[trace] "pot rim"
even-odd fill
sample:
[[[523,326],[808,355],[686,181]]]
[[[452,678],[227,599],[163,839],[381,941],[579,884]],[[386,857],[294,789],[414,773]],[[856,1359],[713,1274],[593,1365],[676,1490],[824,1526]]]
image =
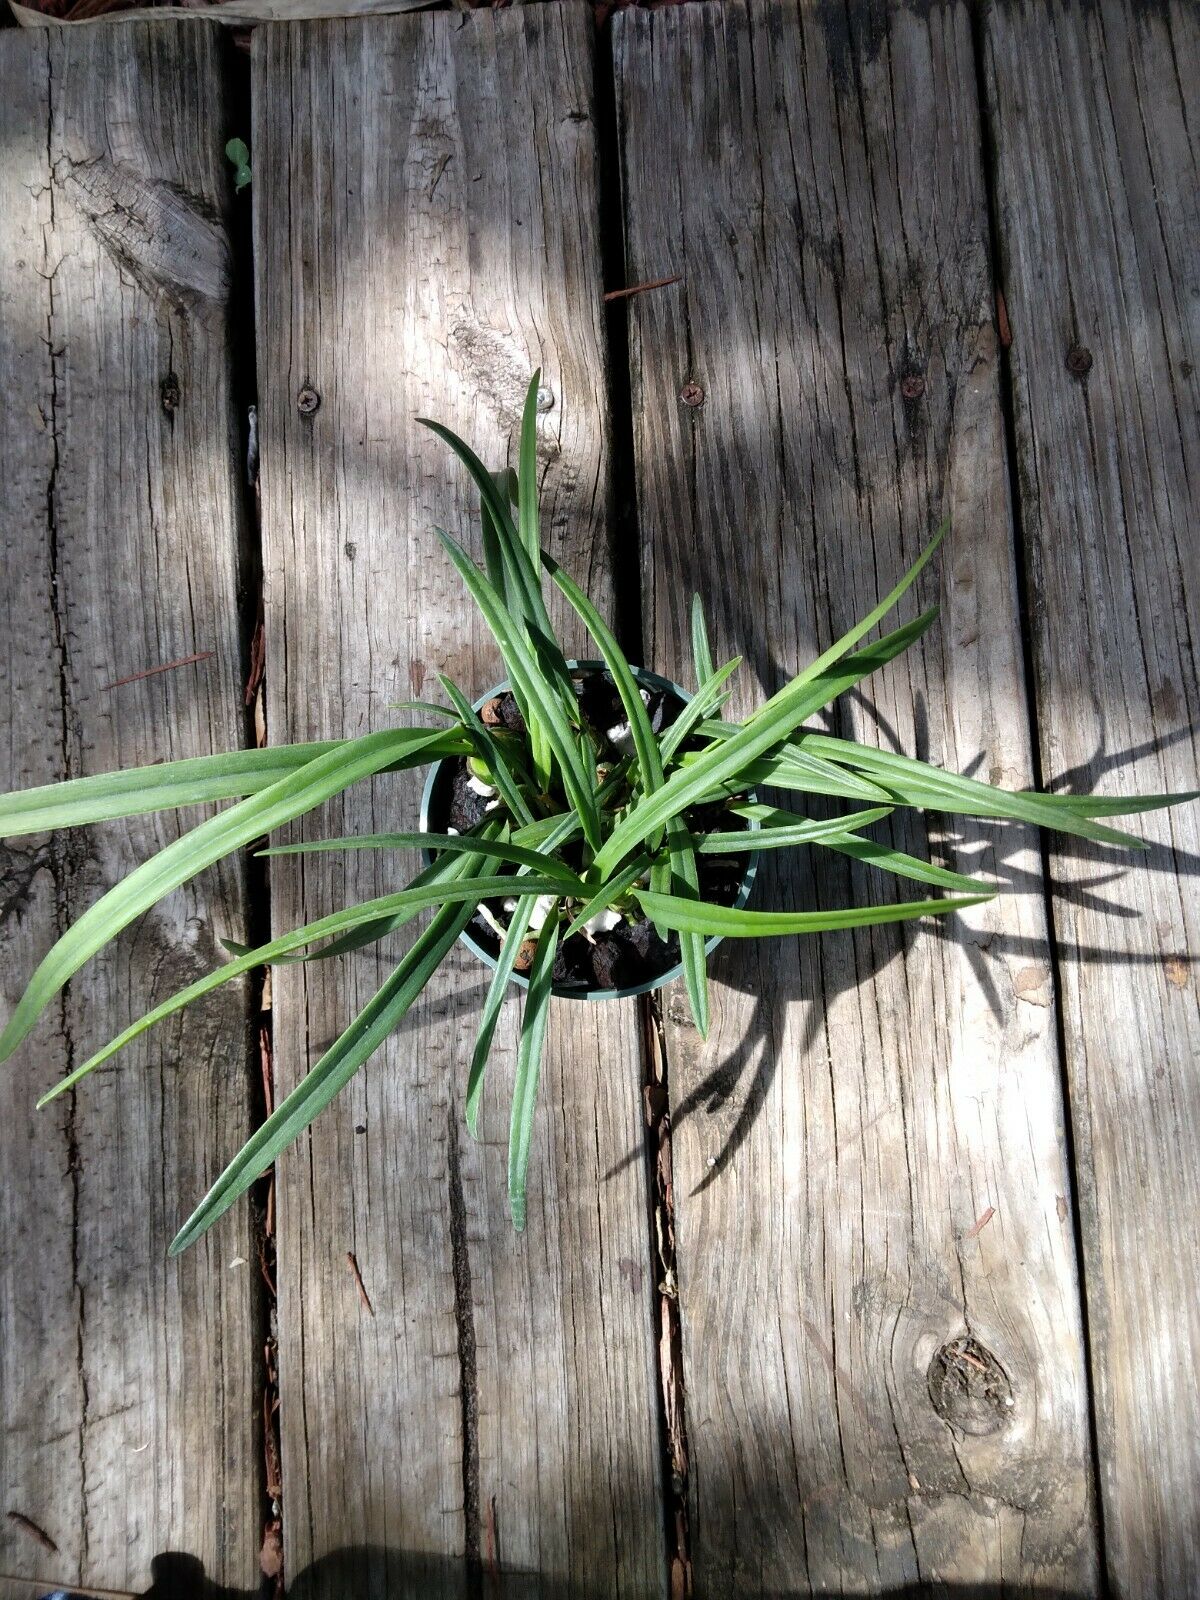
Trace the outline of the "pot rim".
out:
[[[683,965],[681,960],[665,972],[640,984],[612,989],[581,989],[552,986],[551,995],[566,1000],[599,1002],[633,997],[658,991],[682,975]],[[693,697],[675,682],[646,668],[631,667],[635,679],[649,688],[675,693],[685,704]],[[429,810],[437,778],[446,758],[441,758],[430,766],[422,794],[419,824],[421,832],[429,832]],[[733,909],[742,909],[750,898],[760,861],[760,851],[752,851],[748,857]],[[496,969],[496,958],[465,929],[459,936],[459,941],[490,969]],[[566,665],[570,671],[608,673],[604,661],[567,659]],[[473,709],[478,711],[493,697],[511,690],[510,680],[504,679],[473,701]],[[711,955],[722,942],[722,936],[713,936],[705,942],[706,956]],[[509,981],[527,990],[529,978],[513,971]],[[759,831],[760,824],[751,818],[748,831]],[[433,853],[426,850],[422,852],[428,865],[432,863]]]

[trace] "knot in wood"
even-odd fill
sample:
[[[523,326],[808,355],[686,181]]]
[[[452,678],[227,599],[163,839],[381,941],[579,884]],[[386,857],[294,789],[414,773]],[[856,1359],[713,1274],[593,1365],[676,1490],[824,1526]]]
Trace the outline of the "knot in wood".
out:
[[[1005,1426],[1013,1412],[1014,1400],[1010,1380],[995,1356],[970,1334],[963,1334],[942,1345],[934,1355],[927,1373],[928,1390],[935,1411],[957,1432],[978,1436],[991,1434]]]

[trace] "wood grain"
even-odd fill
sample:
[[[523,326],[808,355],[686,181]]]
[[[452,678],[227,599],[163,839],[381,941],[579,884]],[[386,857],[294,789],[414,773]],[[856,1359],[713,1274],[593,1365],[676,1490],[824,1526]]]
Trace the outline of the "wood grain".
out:
[[[228,355],[229,265],[220,52],[215,33],[200,26],[184,34],[132,25],[125,29],[0,37],[0,387],[6,398],[0,704],[4,788],[238,746],[242,739],[237,581],[241,532]],[[253,1255],[246,1211],[176,1264],[165,1260],[171,1235],[252,1118],[244,994],[230,990],[177,1026],[156,1030],[54,1108],[35,1114],[34,1097],[111,1034],[219,958],[218,936],[244,937],[244,882],[236,861],[172,896],[80,974],[24,1052],[0,1073],[0,1510],[30,1518],[58,1548],[51,1553],[15,1518],[0,1519],[0,1570],[140,1591],[159,1552],[187,1552],[217,1583],[253,1583],[259,1530],[254,1377],[257,1329],[251,1268],[229,1263]],[[151,819],[0,846],[4,1009],[59,930],[135,865],[178,835],[177,820]],[[114,680],[204,649],[205,662],[107,690]],[[172,374],[179,403],[165,412],[162,386]]]
[[[697,1594],[864,1593],[909,1583],[966,1582],[1093,1593],[1097,1566],[1080,1321],[1044,901],[1034,841],[1023,831],[929,820],[897,827],[894,836],[951,864],[996,873],[1011,893],[948,925],[729,947],[718,956],[711,1039],[698,1042],[678,994],[664,1008],[672,1106],[692,1550]],[[659,669],[688,676],[687,608],[693,588],[705,598],[720,658],[743,654],[739,707],[776,688],[886,593],[945,513],[954,529],[936,567],[917,585],[921,605],[940,597],[943,617],[926,642],[837,709],[836,729],[1017,788],[1030,780],[1031,751],[1022,668],[970,23],[965,5],[909,9],[730,4],[622,14],[615,25],[629,282],[682,272],[684,281],[631,304],[632,402],[651,655]],[[806,907],[909,895],[834,862],[769,860],[755,903]]]
[[[597,214],[590,10],[565,5],[260,30],[254,42],[255,173],[269,725],[272,740],[361,732],[399,719],[388,703],[438,692],[437,671],[478,693],[500,676],[497,655],[430,532],[435,523],[476,539],[465,476],[414,417],[443,419],[497,465],[513,450],[525,386],[539,364],[548,398],[541,425],[545,542],[606,607],[610,593],[607,407]],[[646,1179],[642,1148],[638,1022],[633,1006],[554,1003],[535,1137],[528,1232],[514,1237],[506,1213],[504,1164],[517,1002],[502,1018],[478,1147],[462,1131],[462,1092],[486,971],[457,951],[401,1029],[279,1167],[280,1351],[288,1572],[312,1566],[314,1592],[337,1594],[349,1559],[362,1594],[459,1594],[489,1566],[489,1538],[513,1593],[542,1593],[655,1595],[663,1586]],[[274,997],[279,1089],[287,1089],[375,989],[395,952],[390,946],[341,963],[280,971]],[[272,914],[279,928],[400,881],[412,862],[365,854],[284,862],[273,876]],[[311,824],[316,832],[372,831],[415,824],[421,777],[413,773],[352,794]],[[367,1315],[345,1259],[353,1250],[376,1315]],[[296,397],[307,385],[320,407],[302,415]]]
[[[1194,87],[1200,79],[1200,17],[1187,5],[1006,6],[990,12],[986,36],[987,91],[995,135],[1004,283],[1015,338],[1011,354],[1042,765],[1048,782],[1116,794],[1197,787],[1200,462],[1200,155]],[[1200,1005],[1198,999],[1200,811],[1193,805],[1145,821],[1155,850],[1131,872],[1104,850],[1054,851],[1054,907],[1080,1198],[1107,1555],[1112,1592],[1123,1597],[1187,1594],[1200,1588],[1200,1399],[1192,1376],[1200,1360],[1196,1211],[1200,1201]],[[1121,875],[1092,896],[1079,886]]]

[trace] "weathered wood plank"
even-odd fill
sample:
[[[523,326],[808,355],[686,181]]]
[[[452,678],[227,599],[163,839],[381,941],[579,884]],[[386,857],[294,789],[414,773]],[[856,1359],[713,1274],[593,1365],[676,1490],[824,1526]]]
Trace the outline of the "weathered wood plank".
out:
[[[697,1593],[855,1592],[935,1579],[1094,1589],[1096,1565],[1079,1303],[1038,853],[1024,831],[942,825],[928,819],[936,857],[997,871],[1015,892],[949,926],[728,948],[719,955],[711,1040],[699,1044],[678,994],[664,1008],[672,1106],[692,1545]],[[693,587],[705,597],[721,656],[743,654],[741,706],[778,685],[875,603],[947,513],[954,533],[919,597],[943,601],[940,627],[836,716],[840,728],[1015,787],[1029,781],[1031,754],[1022,673],[970,27],[965,5],[901,9],[727,4],[621,15],[616,27],[629,281],[682,272],[683,284],[643,296],[630,307],[635,445],[652,660],[664,671],[687,672],[687,604]],[[757,903],[808,906],[903,895],[838,863],[766,861]],[[924,825],[896,831],[925,848]],[[701,405],[680,402],[687,384],[703,391]]]
[[[475,693],[500,676],[496,654],[430,533],[436,522],[475,538],[464,476],[414,416],[443,418],[497,464],[513,449],[527,375],[540,363],[551,402],[542,426],[547,541],[605,604],[609,596],[607,414],[596,197],[590,11],[580,5],[260,30],[254,42],[255,168],[269,724],[272,740],[358,732],[394,719],[387,702],[436,691],[439,670]],[[461,950],[432,984],[406,1025],[279,1167],[279,1303],[286,1540],[291,1574],[341,1545],[369,1552],[356,1568],[370,1593],[391,1594],[418,1571],[424,1594],[459,1593],[487,1546],[492,1504],[501,1567],[535,1574],[530,1592],[655,1594],[663,1588],[645,1168],[640,1153],[640,1053],[635,1008],[554,1003],[536,1135],[527,1234],[512,1235],[503,1189],[507,1108],[515,1041],[516,1003],[502,1019],[480,1146],[462,1133],[462,1088],[486,973]],[[286,1089],[376,987],[392,949],[278,975],[274,995],[279,1088]],[[369,854],[277,864],[272,912],[278,927],[380,889],[410,865]],[[413,825],[421,779],[409,774],[351,795],[312,826],[327,833]],[[360,1304],[346,1254],[355,1252],[375,1313]],[[320,407],[303,416],[296,399],[307,385]]]
[[[1200,68],[1200,17],[1191,6],[1106,4],[1003,7],[989,13],[986,37],[987,88],[997,150],[1004,284],[1015,338],[1011,354],[1041,754],[1047,780],[1115,793],[1195,787],[1198,767],[1200,576],[1196,529],[1200,508],[1200,160],[1195,115]],[[1158,847],[1143,867],[1092,897],[1076,887],[1112,869],[1105,851],[1054,852],[1055,915],[1079,1185],[1107,1555],[1113,1593],[1123,1596],[1179,1595],[1200,1589],[1200,1395],[1191,1376],[1200,1364],[1200,1306],[1195,1218],[1200,1201],[1200,993],[1196,971],[1200,917],[1193,881],[1200,852],[1200,814],[1193,805],[1146,823]]]
[[[0,388],[6,397],[0,703],[5,788],[238,745],[242,740],[238,613],[239,507],[227,349],[229,273],[220,42],[202,25],[180,32],[135,26],[0,38]],[[0,1571],[141,1590],[159,1551],[188,1551],[218,1582],[253,1583],[259,1527],[254,1385],[256,1325],[252,1268],[228,1263],[253,1256],[246,1214],[177,1263],[166,1262],[166,1244],[226,1152],[244,1135],[252,1115],[244,996],[230,992],[177,1027],[157,1031],[55,1108],[35,1114],[33,1099],[85,1053],[220,956],[218,935],[244,936],[244,883],[236,863],[171,898],[82,973],[30,1045],[0,1076],[0,1510],[29,1516],[59,1548],[53,1554],[10,1518],[0,1519]],[[151,820],[0,847],[5,1010],[57,930],[179,830],[175,820]],[[203,664],[110,689],[113,680],[200,650],[214,652]],[[172,374],[178,403],[164,408],[164,384]]]

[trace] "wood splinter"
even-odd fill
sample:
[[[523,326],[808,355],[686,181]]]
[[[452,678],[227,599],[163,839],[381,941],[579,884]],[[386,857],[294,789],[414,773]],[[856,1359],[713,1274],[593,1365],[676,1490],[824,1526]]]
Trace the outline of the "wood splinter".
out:
[[[347,1259],[353,1273],[360,1298],[365,1309],[373,1318],[375,1315],[374,1309],[366,1289],[356,1257],[353,1252],[347,1251]]]

